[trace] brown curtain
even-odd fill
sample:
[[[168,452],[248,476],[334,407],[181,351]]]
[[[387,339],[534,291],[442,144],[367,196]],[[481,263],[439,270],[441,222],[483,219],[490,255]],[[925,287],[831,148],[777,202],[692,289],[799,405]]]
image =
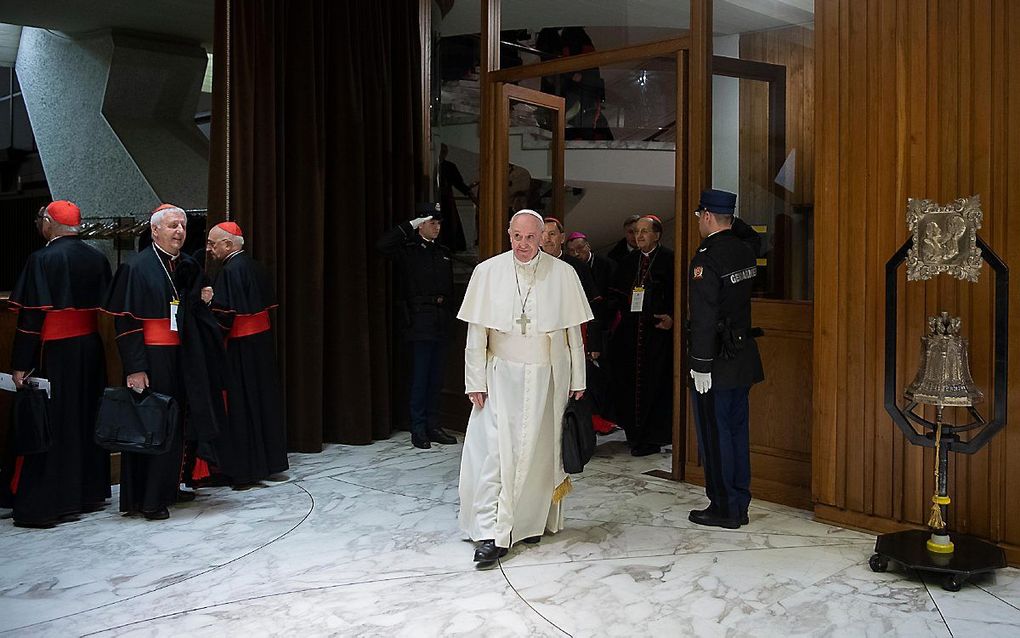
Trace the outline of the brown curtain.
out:
[[[226,216],[226,149],[229,136],[229,217],[241,225],[253,255],[274,274],[280,306],[275,323],[291,450],[319,451],[323,442],[363,444],[389,436],[391,424],[391,384],[390,292],[386,264],[374,250],[375,238],[411,210],[421,181],[420,152],[418,3],[412,0],[374,0],[370,2],[341,2],[321,0],[217,0],[209,210],[213,222]],[[229,54],[226,40],[229,4]],[[227,135],[228,95],[230,120]]]

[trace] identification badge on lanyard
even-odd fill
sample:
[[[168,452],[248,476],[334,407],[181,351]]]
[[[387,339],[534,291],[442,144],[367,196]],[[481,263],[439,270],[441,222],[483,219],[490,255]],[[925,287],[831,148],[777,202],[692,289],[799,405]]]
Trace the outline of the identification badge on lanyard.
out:
[[[178,331],[177,317],[177,313],[179,306],[179,301],[175,299],[170,302],[169,310],[170,330],[175,332]]]
[[[636,286],[632,292],[631,305],[630,312],[641,312],[643,308],[643,303],[645,292],[644,286]]]

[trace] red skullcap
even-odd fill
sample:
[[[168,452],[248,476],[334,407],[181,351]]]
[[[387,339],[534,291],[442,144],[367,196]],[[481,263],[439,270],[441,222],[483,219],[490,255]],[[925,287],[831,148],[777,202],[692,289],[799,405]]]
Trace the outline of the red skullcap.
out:
[[[181,214],[185,214],[184,210],[178,206],[173,204],[166,203],[162,203],[155,209],[152,212],[153,215],[159,212],[167,210],[172,210],[180,212]]]
[[[587,239],[587,235],[581,232],[575,231],[568,236],[567,241],[572,241],[576,239]]]
[[[214,228],[222,230],[232,235],[237,236],[243,236],[243,233],[239,225],[233,222],[227,221],[215,225]]]
[[[654,221],[661,225],[662,224],[661,220],[658,216],[650,214],[646,215],[643,215],[642,218],[649,219]]]
[[[67,226],[78,226],[81,221],[80,208],[72,202],[65,200],[58,200],[49,204],[46,208],[46,212],[54,222]]]

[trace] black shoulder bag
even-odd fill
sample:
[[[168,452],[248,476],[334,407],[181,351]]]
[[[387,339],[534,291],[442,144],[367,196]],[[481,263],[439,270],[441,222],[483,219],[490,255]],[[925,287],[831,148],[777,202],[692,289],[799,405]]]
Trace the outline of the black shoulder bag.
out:
[[[580,400],[570,399],[564,413],[562,425],[562,445],[561,449],[564,471],[569,474],[582,473],[584,465],[593,457],[596,444],[596,436],[592,423],[591,407],[587,395]]]
[[[48,451],[51,445],[52,436],[48,415],[48,398],[45,390],[27,386],[17,389],[13,403],[13,420],[14,439],[13,444],[15,453],[19,455],[27,455],[43,453]]]
[[[178,425],[179,409],[177,402],[170,396],[148,391],[137,393],[126,387],[109,387],[104,390],[96,425],[95,440],[100,447],[112,451],[154,455],[164,453],[169,449]]]

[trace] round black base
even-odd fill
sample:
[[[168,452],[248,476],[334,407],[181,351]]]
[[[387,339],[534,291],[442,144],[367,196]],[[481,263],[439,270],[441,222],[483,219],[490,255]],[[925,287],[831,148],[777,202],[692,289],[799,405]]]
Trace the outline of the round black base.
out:
[[[954,552],[945,555],[927,550],[927,541],[932,537],[929,530],[908,530],[879,536],[876,542],[875,553],[869,560],[869,565],[874,572],[885,572],[888,566],[888,561],[892,560],[908,568],[945,574],[942,587],[949,591],[958,591],[966,580],[974,575],[1007,567],[1005,556],[1001,548],[980,539],[960,534],[952,534],[951,539],[954,544]]]

